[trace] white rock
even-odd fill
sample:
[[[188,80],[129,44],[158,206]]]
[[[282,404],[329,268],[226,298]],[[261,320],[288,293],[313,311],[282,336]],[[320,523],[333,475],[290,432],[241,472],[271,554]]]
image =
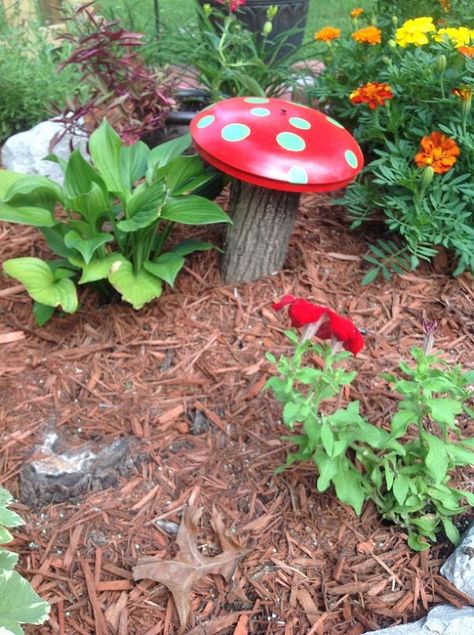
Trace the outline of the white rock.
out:
[[[44,159],[51,151],[66,161],[74,148],[79,147],[83,155],[87,158],[87,141],[85,137],[66,132],[57,144],[50,151],[50,144],[54,137],[62,133],[64,129],[63,124],[51,120],[47,120],[38,124],[31,129],[14,135],[7,139],[1,150],[1,161],[6,169],[23,174],[39,174],[50,178],[60,184],[63,184],[63,173],[58,164]]]
[[[470,607],[459,609],[449,605],[441,605],[434,608],[428,613],[427,617],[409,624],[364,633],[363,635],[473,635],[474,631],[474,608]]]
[[[461,591],[468,595],[474,600],[474,525],[472,525],[464,535],[461,543],[446,561],[441,568],[441,574],[457,587]]]

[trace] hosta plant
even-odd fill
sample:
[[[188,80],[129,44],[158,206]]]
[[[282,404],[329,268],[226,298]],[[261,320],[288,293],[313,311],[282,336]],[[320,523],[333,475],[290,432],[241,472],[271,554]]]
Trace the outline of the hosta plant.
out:
[[[92,284],[105,295],[114,289],[137,310],[161,295],[164,283],[172,285],[188,254],[213,247],[207,242],[187,239],[166,251],[162,251],[175,224],[196,225],[231,222],[229,218],[218,205],[199,193],[212,197],[218,192],[221,177],[214,171],[205,167],[197,155],[181,156],[190,144],[189,134],[151,149],[141,141],[125,147],[111,126],[105,120],[91,136],[89,143],[91,164],[76,149],[66,163],[61,162],[64,172],[64,186],[59,185],[43,176],[24,176],[14,181],[3,195],[2,179],[11,180],[11,173],[0,173],[0,220],[36,226],[57,258],[44,259],[29,256],[10,259],[2,263],[5,273],[21,282],[35,302],[34,311],[37,322],[42,325],[58,307],[67,313],[74,313],[78,307],[77,285]]]
[[[458,366],[451,366],[438,355],[432,353],[434,325],[427,327],[424,347],[411,349],[412,363],[400,362],[401,375],[385,374],[385,378],[401,398],[387,425],[382,427],[380,421],[370,422],[363,415],[359,402],[345,399],[347,387],[357,376],[357,372],[344,370],[343,361],[359,352],[364,344],[362,336],[351,321],[328,309],[291,296],[286,296],[273,307],[278,310],[287,305],[293,327],[305,327],[301,339],[293,330],[285,333],[294,347],[293,354],[277,359],[271,353],[266,357],[278,370],[267,382],[266,386],[283,405],[282,420],[292,434],[284,438],[297,448],[288,455],[285,467],[297,461],[308,461],[314,464],[317,474],[316,488],[322,493],[332,485],[339,500],[348,505],[359,515],[366,500],[372,500],[383,517],[405,528],[408,533],[408,544],[415,550],[427,549],[442,530],[453,543],[459,542],[459,533],[452,519],[466,510],[466,503],[474,505],[474,494],[457,486],[454,469],[474,464],[474,441],[462,437],[459,418],[468,419],[473,417],[471,387],[474,382],[474,371],[465,372]],[[331,345],[314,342],[312,336],[331,341]]]
[[[1,635],[23,635],[23,630],[21,624],[29,624],[40,625],[47,619],[50,609],[49,604],[41,599],[39,595],[32,588],[30,583],[14,570],[18,560],[17,554],[0,546],[0,631]],[[3,545],[12,541],[13,537],[7,528],[14,528],[23,524],[21,517],[15,512],[8,508],[13,499],[6,489],[0,486],[0,545]]]
[[[388,236],[372,243],[366,259],[370,266],[363,283],[371,283],[380,273],[387,279],[391,273],[416,268],[422,260],[430,260],[443,247],[453,255],[453,273],[474,269],[474,187],[472,177],[474,161],[474,119],[472,113],[472,99],[474,88],[474,30],[471,23],[458,21],[460,15],[468,16],[470,1],[455,2],[458,9],[456,21],[452,22],[451,9],[445,11],[442,23],[427,15],[404,21],[397,16],[398,3],[390,3],[390,10],[381,12],[375,18],[373,12],[353,12],[353,27],[347,32],[328,27],[315,33],[319,53],[326,66],[312,90],[312,98],[318,98],[319,106],[351,129],[364,151],[366,166],[357,181],[350,185],[337,203],[345,205],[355,227],[374,218],[386,222]]]

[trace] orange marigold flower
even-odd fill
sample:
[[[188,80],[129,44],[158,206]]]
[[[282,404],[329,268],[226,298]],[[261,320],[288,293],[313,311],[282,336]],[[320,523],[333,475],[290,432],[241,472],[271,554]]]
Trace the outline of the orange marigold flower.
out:
[[[474,58],[474,46],[462,46],[457,48],[458,52],[466,57],[470,58]]]
[[[451,91],[453,95],[454,95],[463,101],[467,101],[471,99],[473,94],[473,90],[467,87],[463,87],[461,88],[456,88]]]
[[[375,109],[379,106],[385,106],[385,100],[391,99],[394,97],[390,86],[386,83],[369,82],[369,83],[359,87],[351,93],[349,97],[351,102],[355,104],[362,103],[366,103],[371,109]]]
[[[353,19],[357,18],[364,13],[364,9],[362,8],[355,8],[351,10],[350,14]]]
[[[449,12],[451,8],[451,4],[449,0],[440,0],[440,3],[441,7],[445,12]]]
[[[322,41],[329,42],[340,37],[341,29],[335,27],[327,26],[314,33],[314,39],[318,41]]]
[[[424,136],[420,142],[420,152],[415,155],[414,159],[417,166],[421,168],[431,166],[436,174],[442,174],[448,172],[455,164],[460,153],[460,150],[455,141],[438,131],[434,131],[428,136]]]
[[[359,43],[366,43],[372,45],[381,44],[381,30],[373,26],[369,26],[352,33],[352,38]]]

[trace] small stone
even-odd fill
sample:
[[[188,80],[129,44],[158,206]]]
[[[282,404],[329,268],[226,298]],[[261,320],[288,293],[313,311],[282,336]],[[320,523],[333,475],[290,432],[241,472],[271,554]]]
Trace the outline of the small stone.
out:
[[[474,523],[464,535],[461,543],[446,561],[441,568],[441,574],[458,588],[459,590],[468,595],[474,600]]]
[[[449,605],[441,605],[432,609],[425,618],[412,623],[364,633],[363,635],[472,635],[474,632],[474,608],[470,607],[459,609]]]
[[[51,148],[54,138],[58,138],[64,131],[63,124],[51,120],[47,120],[38,124],[31,129],[11,136],[7,140],[1,150],[0,158],[3,165],[6,169],[23,174],[41,175],[48,177],[61,185],[64,179],[62,170],[58,164],[44,159],[48,154],[52,153],[67,161],[71,153],[71,147],[80,149],[83,156],[87,157],[87,138],[67,132],[63,135],[57,143]]]

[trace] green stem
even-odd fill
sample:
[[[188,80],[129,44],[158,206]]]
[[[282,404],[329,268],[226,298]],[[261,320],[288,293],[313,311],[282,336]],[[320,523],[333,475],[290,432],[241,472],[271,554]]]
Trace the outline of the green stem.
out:
[[[154,250],[152,255],[151,260],[155,260],[160,254],[163,247],[170,235],[175,224],[175,222],[167,222],[166,226],[163,232],[160,234],[157,246]]]

